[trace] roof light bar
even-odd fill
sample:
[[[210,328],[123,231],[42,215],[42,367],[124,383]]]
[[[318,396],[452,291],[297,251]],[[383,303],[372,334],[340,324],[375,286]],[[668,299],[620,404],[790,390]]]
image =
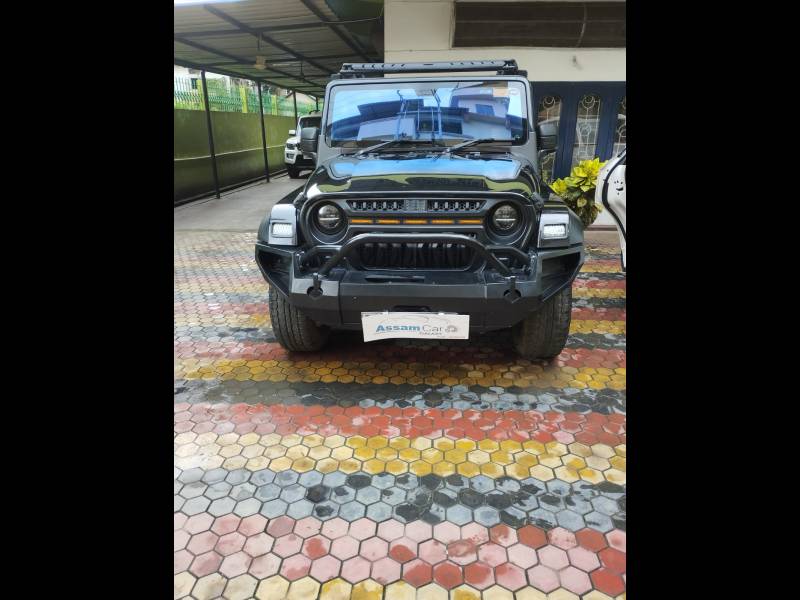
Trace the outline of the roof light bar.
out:
[[[506,59],[502,60],[464,61],[420,62],[396,63],[344,63],[339,73],[331,76],[333,78],[355,78],[373,76],[384,74],[432,72],[468,72],[497,70],[497,75],[521,75],[527,77],[527,71],[519,69],[515,59]]]

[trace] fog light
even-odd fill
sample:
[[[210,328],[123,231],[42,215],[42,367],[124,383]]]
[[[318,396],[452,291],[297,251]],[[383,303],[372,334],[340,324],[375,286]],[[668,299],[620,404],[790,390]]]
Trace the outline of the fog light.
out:
[[[285,238],[289,238],[293,237],[293,228],[292,224],[288,223],[273,223],[271,232],[273,236],[278,237]]]
[[[542,232],[542,239],[558,239],[567,237],[567,228],[566,224],[547,224],[543,225]]]

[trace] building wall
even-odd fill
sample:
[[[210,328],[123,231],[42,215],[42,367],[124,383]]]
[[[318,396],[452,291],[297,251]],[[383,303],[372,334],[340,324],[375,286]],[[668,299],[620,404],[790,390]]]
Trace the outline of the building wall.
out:
[[[527,70],[530,81],[626,81],[626,48],[591,49],[514,47],[452,48],[452,42],[455,25],[455,0],[384,0],[385,11],[384,34],[384,62],[414,62],[468,60],[516,59],[520,68]],[[603,210],[594,224],[601,226],[611,226],[615,221]]]
[[[454,0],[385,0],[385,21],[384,30],[385,40],[384,61],[389,62],[399,62],[449,60],[482,60],[514,58],[522,69],[526,69],[531,81],[626,81],[626,48],[598,49],[500,47],[474,48],[452,48],[455,19]]]

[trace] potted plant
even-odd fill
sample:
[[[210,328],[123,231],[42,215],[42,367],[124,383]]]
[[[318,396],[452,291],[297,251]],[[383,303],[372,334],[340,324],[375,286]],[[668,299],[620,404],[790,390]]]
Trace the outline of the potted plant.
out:
[[[569,176],[561,179],[555,180],[551,185],[552,190],[565,201],[568,206],[581,218],[585,228],[593,223],[602,209],[602,205],[595,203],[595,188],[599,171],[606,164],[595,157],[594,159],[581,161],[573,167]]]

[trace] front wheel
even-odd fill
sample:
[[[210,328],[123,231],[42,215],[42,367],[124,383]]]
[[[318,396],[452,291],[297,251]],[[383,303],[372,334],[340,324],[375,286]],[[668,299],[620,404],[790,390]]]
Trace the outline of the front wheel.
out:
[[[299,178],[300,174],[300,169],[297,168],[293,166],[288,166],[287,164],[287,171],[290,178],[294,179]]]
[[[325,344],[328,338],[330,330],[326,327],[319,326],[294,307],[278,292],[270,285],[269,290],[269,309],[273,332],[280,345],[289,351],[310,352],[320,350]]]
[[[557,356],[563,349],[568,338],[571,319],[572,294],[570,285],[561,290],[544,303],[537,311],[530,314],[513,328],[513,342],[515,350],[522,356],[529,359],[547,359]]]

